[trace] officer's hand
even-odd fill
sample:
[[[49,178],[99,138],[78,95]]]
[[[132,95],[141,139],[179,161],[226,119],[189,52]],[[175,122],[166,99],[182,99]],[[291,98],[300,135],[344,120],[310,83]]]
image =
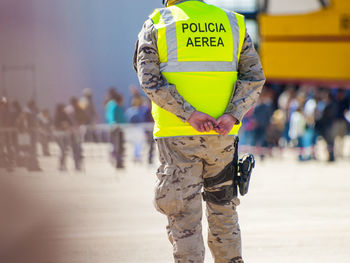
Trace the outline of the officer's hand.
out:
[[[221,135],[227,135],[232,129],[234,125],[238,122],[236,118],[229,114],[225,114],[223,115],[217,119],[217,121],[218,125],[215,127],[215,131]]]
[[[187,120],[190,125],[195,129],[200,132],[208,132],[214,129],[214,127],[218,125],[217,121],[214,118],[207,114],[198,111],[194,111],[196,112],[193,112],[189,119]]]

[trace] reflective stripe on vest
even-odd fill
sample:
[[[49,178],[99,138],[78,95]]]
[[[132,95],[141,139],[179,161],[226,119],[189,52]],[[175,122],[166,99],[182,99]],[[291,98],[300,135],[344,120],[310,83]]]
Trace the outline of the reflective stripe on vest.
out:
[[[243,45],[245,34],[245,28],[244,17],[231,11],[226,11],[211,5],[206,4],[200,1],[193,1],[189,0],[167,8],[156,9],[150,17],[157,30],[157,44],[160,61],[160,70],[169,83],[175,85],[180,95],[198,110],[206,113],[216,118],[220,117],[225,111],[234,90],[234,86],[237,79],[237,72],[239,57]],[[176,116],[153,103],[152,112],[155,122],[154,137],[188,136],[197,135],[218,134],[216,132],[202,133],[198,132],[187,123],[182,121]],[[235,125],[229,134],[234,135],[238,133],[240,125]]]

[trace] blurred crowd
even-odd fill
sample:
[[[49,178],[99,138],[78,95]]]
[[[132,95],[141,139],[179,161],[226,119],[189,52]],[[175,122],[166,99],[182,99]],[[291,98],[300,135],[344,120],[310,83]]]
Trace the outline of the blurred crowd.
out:
[[[105,101],[105,120],[110,125],[117,125],[111,132],[111,139],[113,147],[111,159],[115,161],[117,168],[124,168],[124,162],[123,158],[125,154],[125,131],[126,129],[129,136],[129,140],[133,143],[134,150],[133,157],[133,161],[139,164],[142,160],[142,155],[143,143],[145,139],[148,145],[148,163],[153,164],[153,156],[154,144],[152,132],[152,129],[143,129],[145,137],[139,136],[138,132],[140,128],[132,125],[125,128],[119,124],[131,123],[129,124],[152,123],[153,119],[151,113],[151,104],[149,99],[141,95],[139,88],[136,86],[130,86],[130,93],[131,95],[129,103],[130,106],[125,110],[124,105],[124,98],[121,93],[118,92],[115,87],[110,87],[107,93]]]
[[[51,156],[50,143],[56,143],[59,151],[58,169],[62,171],[67,170],[67,157],[70,152],[76,169],[81,171],[83,163],[83,142],[110,143],[111,147],[110,159],[116,168],[124,168],[125,148],[126,137],[133,146],[133,162],[141,163],[146,148],[148,164],[152,164],[154,145],[152,134],[152,125],[151,104],[149,100],[141,94],[137,86],[129,87],[130,99],[126,102],[123,95],[114,87],[110,87],[106,93],[104,103],[105,115],[103,119],[97,113],[91,90],[85,89],[80,98],[72,97],[67,104],[61,103],[57,104],[52,115],[48,109],[40,109],[33,100],[22,106],[18,101],[2,97],[0,103],[0,167],[11,171],[16,167],[24,167],[30,171],[41,171],[38,156],[38,151],[45,156]],[[343,89],[330,89],[307,86],[265,86],[256,106],[247,113],[243,121],[240,133],[240,141],[243,151],[249,151],[262,158],[273,155],[273,148],[282,151],[286,148],[295,148],[299,160],[303,161],[319,159],[317,155],[320,149],[317,149],[318,141],[323,140],[327,146],[324,150],[327,154],[329,162],[344,157],[344,138],[349,133],[350,113],[350,92]],[[148,123],[151,125],[141,126]]]
[[[131,98],[128,107],[124,107],[124,96],[113,87],[109,88],[104,102],[105,110],[105,121],[101,120],[96,110],[91,90],[86,88],[80,98],[72,97],[68,104],[60,103],[56,105],[53,115],[49,109],[39,109],[35,101],[31,100],[23,107],[17,100],[10,101],[7,97],[2,97],[0,103],[0,168],[4,168],[10,171],[17,167],[23,167],[30,171],[42,171],[38,159],[38,150],[45,156],[50,156],[50,143],[55,142],[60,150],[58,169],[62,171],[67,170],[67,156],[70,151],[77,171],[82,170],[83,158],[82,142],[92,142],[97,143],[102,142],[111,144],[113,148],[110,154],[112,163],[117,168],[124,168],[125,142],[125,129],[132,129],[132,126],[127,126],[128,123],[153,123],[150,101],[144,97],[136,86],[130,86]],[[145,126],[144,130],[145,138],[138,136],[131,140],[134,145],[134,162],[141,162],[141,155],[144,140],[149,146],[148,162],[153,163],[153,141],[151,129]],[[99,123],[106,122],[108,126]]]
[[[349,91],[342,89],[330,89],[308,86],[295,86],[291,85],[284,87],[277,86],[266,86],[263,91],[255,108],[249,111],[245,117],[241,131],[241,142],[246,148],[262,158],[273,155],[272,149],[275,148],[282,150],[287,147],[297,148],[298,158],[301,161],[314,160],[318,158],[317,153],[317,142],[322,139],[326,142],[328,161],[332,162],[337,158],[344,158],[344,137],[349,133],[350,113],[349,103],[350,101]]]

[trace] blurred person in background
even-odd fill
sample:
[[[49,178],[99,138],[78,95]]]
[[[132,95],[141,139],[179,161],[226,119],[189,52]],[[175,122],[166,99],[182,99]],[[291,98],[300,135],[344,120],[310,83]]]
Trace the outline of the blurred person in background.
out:
[[[86,120],[85,119],[86,124],[90,125],[96,123],[98,117],[95,106],[93,100],[92,90],[88,88],[83,90],[83,96],[80,98],[79,105],[84,112],[85,112]]]
[[[131,101],[131,105],[125,112],[125,116],[128,123],[142,123],[146,122],[146,111],[147,109],[143,103],[143,99],[141,95],[135,95],[137,96],[133,96]]]
[[[118,170],[124,168],[124,164],[125,142],[124,134],[122,129],[115,125],[126,123],[126,120],[123,107],[124,98],[116,89],[115,87],[110,87],[107,94],[105,102],[105,118],[107,122],[112,128],[110,137],[110,141],[113,147],[112,153],[111,154],[113,162],[115,162],[115,166]]]
[[[289,137],[290,137],[294,146],[298,148],[299,153],[298,157],[300,161],[302,161],[304,157],[304,150],[303,137],[305,132],[306,124],[305,118],[302,112],[303,105],[301,103],[298,108],[294,111],[292,113],[290,119],[289,133]]]
[[[129,87],[130,99],[129,103],[131,106],[133,98],[138,96],[142,96],[141,93],[141,92],[138,86],[134,85],[130,85]]]
[[[276,109],[273,113],[270,120],[270,124],[267,129],[267,143],[271,148],[276,146],[279,150],[281,155],[282,153],[281,140],[285,126],[285,116],[283,111],[279,109]]]
[[[306,123],[303,111],[306,99],[306,93],[301,87],[296,93],[295,97],[291,101],[289,107],[289,124],[290,122],[289,128],[288,135],[291,140],[293,147],[297,148],[299,153],[298,157],[300,161],[304,160],[304,141],[303,139],[305,134],[306,128]]]
[[[306,128],[303,140],[305,152],[304,160],[315,160],[316,158],[316,150],[317,134],[315,128],[316,118],[317,100],[316,95],[317,97],[317,90],[315,89],[311,92],[310,92],[308,97],[305,103],[303,113],[304,113]]]
[[[315,131],[317,135],[321,135],[319,133],[319,122],[323,114],[323,112],[326,106],[326,101],[327,91],[319,88],[315,92],[316,109],[315,110]]]
[[[240,130],[239,135],[241,147],[242,152],[253,152],[254,140],[254,132],[256,125],[254,115],[254,109],[250,109],[246,114],[243,120],[242,121],[242,126]]]
[[[6,97],[2,97],[1,99],[0,97],[0,168],[6,168],[7,171],[12,171],[13,167],[11,160],[12,154],[11,144],[9,139],[10,139],[11,134],[9,130],[10,126],[10,119],[11,119],[8,101]]]
[[[88,123],[88,117],[86,113],[79,103],[79,100],[75,97],[71,97],[69,106],[68,104],[65,109],[67,113],[70,118],[72,123],[75,127],[79,127]]]
[[[151,101],[147,98],[141,95],[141,92],[138,86],[134,85],[130,85],[129,87],[130,95],[131,95],[130,100],[130,105],[133,105],[133,99],[136,98],[141,98],[142,100],[142,104],[139,109],[139,116],[143,116],[141,118],[143,123],[152,123],[154,122],[151,111]],[[148,147],[148,163],[149,165],[153,163],[154,147],[155,142],[154,141],[153,137],[152,130],[147,127],[147,128],[144,129],[146,138],[146,140]],[[126,113],[126,115],[130,115],[130,113],[135,110],[130,110],[130,112]],[[130,120],[130,116],[127,116],[128,122],[132,122]]]
[[[52,120],[49,109],[44,109],[38,114],[39,132],[40,137],[39,138],[40,143],[41,143],[43,155],[46,156],[50,156],[49,144],[51,140],[52,126]]]
[[[29,134],[30,139],[29,152],[27,158],[27,169],[30,171],[41,171],[41,167],[40,169],[38,159],[37,152],[37,145],[39,133],[39,129],[38,118],[39,110],[34,100],[30,100],[27,104],[27,106],[24,111],[25,117],[24,115],[25,121],[25,129],[28,134]]]
[[[126,123],[126,120],[123,106],[124,102],[124,99],[122,95],[117,91],[115,87],[110,87],[107,93],[107,94],[105,102],[105,118],[108,124],[117,124],[117,123],[121,124]]]
[[[126,110],[125,115],[126,119],[128,123],[142,123],[153,122],[153,119],[151,111],[151,101],[147,98],[141,95],[140,91],[136,92],[134,91],[130,94],[132,95],[131,99],[131,103],[130,107]]]
[[[131,102],[131,106],[126,110],[125,114],[127,122],[130,123],[136,124],[137,123],[145,123],[146,121],[146,114],[145,107],[143,104],[143,100],[141,96],[142,95],[134,95],[132,98]],[[142,161],[141,155],[144,139],[143,137],[138,134],[138,133],[140,129],[137,127],[133,128],[131,126],[128,130],[128,133],[132,142],[134,146],[134,162],[137,163],[141,163]]]
[[[126,118],[129,123],[145,123],[154,122],[151,114],[151,106],[149,100],[141,96],[140,93],[134,93],[131,103],[131,107],[128,108],[125,113]],[[142,146],[144,139],[139,136],[130,136],[130,137],[134,144],[134,162],[141,162],[141,156]],[[153,159],[153,151],[154,145],[153,138],[152,134],[147,127],[142,131],[144,131],[146,140],[149,147],[148,156],[148,163],[152,165]],[[140,128],[136,127],[135,131],[139,132]]]
[[[59,166],[59,170],[61,171],[65,171],[67,170],[66,163],[66,159],[67,153],[69,146],[72,146],[71,141],[70,143],[71,137],[71,131],[73,127],[70,117],[68,115],[65,110],[65,105],[63,104],[57,104],[56,107],[54,116],[53,123],[55,130],[55,138],[60,150]],[[72,147],[73,152],[76,148]],[[74,157],[74,161],[79,161],[75,159]],[[78,165],[80,164],[76,164],[76,166]],[[74,151],[73,154],[74,156]]]
[[[81,107],[77,98],[73,96],[70,100],[70,104],[66,106],[65,110],[69,117],[71,122],[72,126],[70,137],[70,141],[73,152],[73,156],[76,170],[80,171],[82,168],[83,153],[82,150],[82,142],[83,138],[82,133],[84,127],[88,122],[88,118],[85,112]]]
[[[337,114],[335,122],[334,121],[333,131],[335,139],[335,156],[338,158],[342,158],[344,155],[344,139],[347,134],[349,130],[349,126],[346,120],[345,115],[350,106],[350,102],[346,92],[344,89],[340,89],[337,93],[335,99],[336,103],[338,107],[337,110]]]
[[[15,100],[9,105],[11,105],[9,109],[10,119],[10,126],[12,129],[10,137],[10,144],[12,151],[12,155],[13,161],[16,165],[20,166],[21,164],[20,155],[20,151],[18,139],[18,131],[20,119],[23,113],[22,108],[20,104],[17,100]]]
[[[27,113],[23,107],[23,110],[21,106],[18,102],[14,102],[14,106],[13,108],[16,113],[14,113],[14,116],[18,116],[14,120],[16,132],[15,138],[16,137],[15,144],[16,150],[17,148],[15,159],[16,157],[16,162],[17,166],[22,167],[27,167],[30,157],[31,153],[30,152],[30,135],[28,131],[29,118]]]
[[[20,117],[20,116],[22,113],[22,108],[20,104],[17,100],[14,100],[12,103],[11,118],[14,122],[15,123],[17,122]]]
[[[291,97],[291,99],[289,104],[288,113],[288,121],[290,121],[291,115],[296,111],[299,109],[300,111],[300,107],[303,107],[305,103],[306,99],[306,92],[301,88],[297,87],[297,88],[293,94],[295,96]]]
[[[288,133],[289,133],[289,129],[290,111],[289,113],[291,101],[295,98],[296,91],[294,86],[290,85],[286,87],[286,88],[281,94],[278,99],[278,107],[281,111],[282,109],[283,114],[285,117],[285,125],[283,133],[283,137],[284,141],[282,143],[283,146],[289,145],[288,144],[290,140]]]
[[[321,113],[319,118],[316,122],[316,127],[315,125],[317,131],[324,139],[326,141],[328,154],[328,162],[335,162],[334,147],[335,138],[334,133],[334,124],[337,118],[338,110],[338,106],[335,101],[330,91],[326,91],[322,92],[322,100],[318,103],[320,103],[320,108],[324,107]]]
[[[86,124],[85,141],[87,142],[91,142],[96,141],[96,136],[94,132],[94,126],[96,123],[98,119],[98,115],[93,100],[92,90],[88,88],[87,88],[83,90],[83,96],[80,98],[79,103],[80,106],[85,113],[86,119]]]
[[[270,121],[274,110],[273,107],[272,94],[268,91],[263,90],[262,94],[260,96],[256,106],[253,113],[255,121],[254,138],[254,144],[256,153],[263,159],[268,152],[267,137],[267,130],[270,124]]]

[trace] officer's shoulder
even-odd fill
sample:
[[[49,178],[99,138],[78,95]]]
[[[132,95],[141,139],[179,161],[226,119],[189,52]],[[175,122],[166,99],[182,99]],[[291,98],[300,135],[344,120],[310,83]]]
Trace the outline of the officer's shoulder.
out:
[[[149,20],[150,19],[154,22],[152,23],[157,23],[160,19],[161,18],[161,14],[162,10],[166,9],[164,8],[159,8],[155,9],[149,16]]]

